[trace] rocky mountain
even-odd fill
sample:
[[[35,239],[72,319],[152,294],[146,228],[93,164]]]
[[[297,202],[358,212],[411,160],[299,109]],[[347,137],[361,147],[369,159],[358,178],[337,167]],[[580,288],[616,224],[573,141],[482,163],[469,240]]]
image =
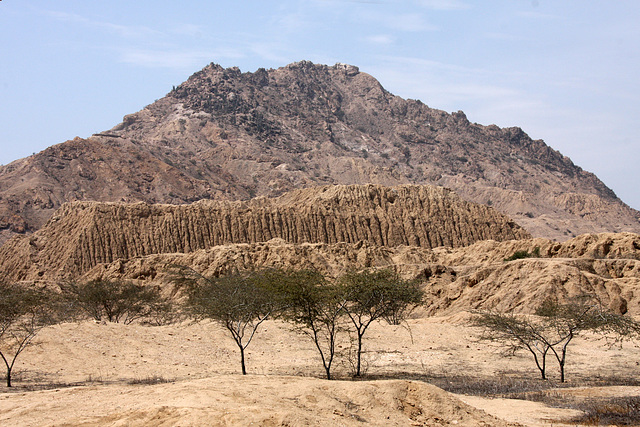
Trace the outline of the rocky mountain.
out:
[[[155,254],[186,253],[228,244],[265,242],[276,238],[292,243],[356,244],[365,242],[382,247],[409,246],[431,248],[442,246],[459,247],[489,239],[501,241],[531,237],[528,233],[508,218],[489,207],[464,201],[449,190],[437,187],[408,185],[393,187],[368,185],[318,187],[293,191],[273,199],[261,197],[245,201],[202,201],[189,205],[162,205],[85,202],[66,203],[43,228],[29,236],[13,239],[0,248],[0,280],[14,281],[27,280],[74,280],[98,264]]]
[[[534,235],[562,240],[586,232],[640,231],[640,213],[628,207],[594,175],[585,171],[540,140],[533,140],[520,129],[472,124],[462,112],[449,114],[414,100],[406,100],[388,93],[373,77],[350,65],[325,66],[303,61],[282,68],[245,73],[236,68],[225,69],[213,63],[196,73],[161,99],[134,114],[128,115],[114,128],[85,139],[76,138],[0,168],[0,239],[4,241],[13,234],[37,231],[63,202],[78,200],[116,201],[178,204],[202,199],[245,200],[257,196],[277,196],[292,189],[333,184],[433,184],[451,188],[464,199],[491,206],[513,218]]]

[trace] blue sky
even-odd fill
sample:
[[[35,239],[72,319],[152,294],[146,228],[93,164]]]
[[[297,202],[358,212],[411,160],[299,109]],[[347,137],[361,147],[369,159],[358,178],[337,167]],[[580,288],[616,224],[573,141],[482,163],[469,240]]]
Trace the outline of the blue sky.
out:
[[[210,62],[254,72],[258,67],[275,68],[304,59],[332,65],[337,62],[350,63],[375,76],[387,90],[402,97],[420,99],[429,106],[449,111],[463,110],[472,122],[522,127],[532,138],[542,139],[588,171],[594,172],[628,204],[640,210],[640,119],[640,2],[633,0],[405,0],[316,0],[211,2],[190,0],[176,1],[1,0],[0,13],[0,164],[5,164],[76,136],[86,137],[117,125],[124,115],[140,110]]]

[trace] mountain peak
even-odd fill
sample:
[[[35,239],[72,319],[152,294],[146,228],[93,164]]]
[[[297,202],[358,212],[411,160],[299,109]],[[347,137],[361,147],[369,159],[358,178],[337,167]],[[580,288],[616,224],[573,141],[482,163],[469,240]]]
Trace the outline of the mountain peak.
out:
[[[238,68],[210,63],[159,100],[138,112],[125,116],[122,123],[87,140],[63,143],[61,147],[36,154],[29,164],[18,162],[0,169],[0,236],[22,231],[30,232],[40,227],[57,207],[70,200],[129,201],[184,203],[204,198],[223,199],[249,199],[255,196],[277,196],[293,189],[336,184],[428,184],[448,187],[467,200],[492,206],[513,218],[534,235],[562,240],[587,232],[640,231],[640,214],[622,203],[595,175],[585,171],[540,140],[532,140],[520,127],[502,128],[471,123],[462,111],[447,113],[414,100],[406,100],[387,92],[375,78],[354,66],[340,63],[331,66],[299,61],[277,69],[262,69],[244,73]]]

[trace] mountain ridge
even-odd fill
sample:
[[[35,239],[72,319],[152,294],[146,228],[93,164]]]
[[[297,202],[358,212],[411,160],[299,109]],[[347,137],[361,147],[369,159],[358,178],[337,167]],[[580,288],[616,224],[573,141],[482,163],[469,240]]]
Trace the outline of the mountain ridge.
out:
[[[0,168],[0,242],[17,233],[34,232],[64,201],[85,200],[160,203],[187,203],[202,199],[245,200],[257,196],[276,196],[297,188],[338,184],[428,184],[449,187],[467,201],[490,205],[513,218],[535,235],[562,240],[584,232],[640,232],[640,213],[628,207],[594,175],[585,171],[540,140],[532,140],[522,129],[472,124],[462,112],[449,113],[429,107],[420,101],[405,100],[386,91],[376,79],[353,66],[342,64],[329,66],[303,61],[280,68],[243,73],[236,67],[225,69],[213,63],[196,73],[165,96],[136,113],[127,115],[119,125],[86,139],[74,139]]]

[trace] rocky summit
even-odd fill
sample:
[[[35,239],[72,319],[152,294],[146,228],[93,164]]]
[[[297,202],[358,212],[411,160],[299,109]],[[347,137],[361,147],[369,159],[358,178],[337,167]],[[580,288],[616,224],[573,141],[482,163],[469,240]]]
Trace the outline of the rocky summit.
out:
[[[119,125],[86,139],[76,138],[0,168],[0,243],[16,234],[31,233],[39,229],[64,202],[76,201],[129,202],[180,204],[204,199],[225,200],[247,200],[257,196],[275,197],[295,189],[338,184],[430,184],[449,188],[466,200],[490,206],[514,219],[534,236],[563,240],[587,232],[640,232],[640,214],[623,203],[594,175],[585,171],[540,140],[532,140],[522,129],[472,124],[462,112],[449,113],[429,107],[420,101],[402,99],[386,91],[375,78],[350,65],[325,66],[303,61],[277,69],[243,73],[238,69],[209,65],[169,92],[166,96],[134,114],[127,115]]]

